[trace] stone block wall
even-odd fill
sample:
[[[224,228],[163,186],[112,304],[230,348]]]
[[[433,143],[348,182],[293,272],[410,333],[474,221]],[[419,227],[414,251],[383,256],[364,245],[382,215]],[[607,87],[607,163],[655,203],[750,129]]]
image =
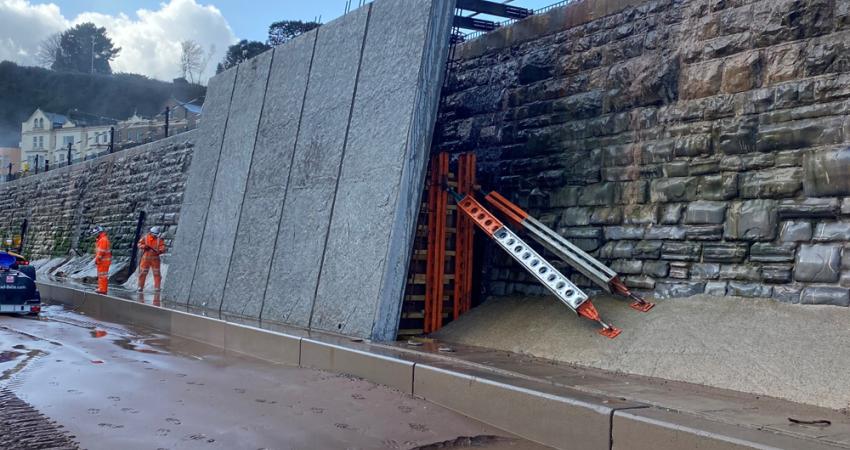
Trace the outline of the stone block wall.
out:
[[[440,147],[455,152],[474,150],[478,156],[480,175],[484,189],[497,189],[575,243],[610,263],[632,287],[663,297],[705,294],[770,297],[784,302],[850,305],[850,116],[850,3],[845,0],[585,0],[523,21],[458,47],[458,61],[441,114]],[[493,251],[485,267],[486,291],[494,295],[543,293],[507,256]]]
[[[191,160],[195,132],[191,131],[165,139],[67,167],[9,182],[0,184],[0,232],[3,238],[18,234],[24,218],[29,223],[25,241],[24,253],[32,259],[67,256],[73,248],[85,253],[93,252],[93,242],[87,232],[95,223],[106,228],[110,235],[115,257],[128,256],[132,247],[139,211],[146,211],[146,226],[160,225],[164,227],[166,240],[169,245],[175,231],[181,206],[186,176]]]

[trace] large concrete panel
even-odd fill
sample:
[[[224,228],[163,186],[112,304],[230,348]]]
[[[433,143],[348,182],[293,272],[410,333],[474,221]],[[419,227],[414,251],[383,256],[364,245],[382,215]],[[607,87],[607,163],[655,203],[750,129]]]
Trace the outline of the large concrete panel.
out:
[[[218,165],[201,246],[192,283],[189,304],[219,310],[227,275],[227,269],[232,253],[245,192],[259,122],[263,106],[273,52],[266,53],[238,65],[236,84],[231,104],[231,113],[228,120]]]
[[[237,69],[230,69],[211,79],[207,89],[203,114],[204,118],[199,127],[198,140],[194,149],[181,209],[179,225],[175,238],[169,268],[169,275],[164,284],[163,298],[174,303],[187,303],[199,252],[217,168],[236,78]]]
[[[312,328],[380,339],[392,339],[396,330],[431,139],[438,103],[454,1],[446,0],[403,2],[391,0],[379,0],[373,3],[346,148],[324,261],[313,313]]]
[[[189,180],[189,190],[210,192],[187,202],[188,225],[181,224],[176,253],[181,254],[164,301],[222,311],[231,315],[380,339],[392,338],[396,327],[448,47],[454,0],[378,0],[236,68],[231,99],[209,98],[210,108],[229,102],[230,115],[218,144],[220,158],[203,158],[190,169],[197,175]]]
[[[262,318],[302,326],[308,326],[327,235],[335,191],[342,159],[362,47],[370,10],[368,5],[319,28],[294,158],[266,294]]]
[[[301,117],[302,108],[312,61],[316,34],[315,30],[275,49],[263,112],[260,122],[240,220],[223,299],[221,311],[259,319],[273,255]]]

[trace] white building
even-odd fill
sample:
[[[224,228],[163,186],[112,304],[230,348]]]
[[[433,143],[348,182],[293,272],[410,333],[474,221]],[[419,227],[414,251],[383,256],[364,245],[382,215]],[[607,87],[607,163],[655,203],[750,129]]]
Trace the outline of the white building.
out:
[[[22,139],[20,144],[22,162],[26,162],[31,171],[35,166],[37,156],[39,167],[43,168],[45,159],[53,165],[67,163],[68,148],[71,143],[71,158],[75,161],[107,151],[109,144],[110,125],[87,125],[81,122],[76,123],[64,115],[46,112],[38,108],[22,125],[21,131]]]

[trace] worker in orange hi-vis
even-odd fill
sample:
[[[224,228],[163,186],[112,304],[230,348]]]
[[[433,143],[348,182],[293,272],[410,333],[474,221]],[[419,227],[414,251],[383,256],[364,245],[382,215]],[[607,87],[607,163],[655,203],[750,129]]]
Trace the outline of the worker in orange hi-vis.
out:
[[[155,226],[150,229],[149,233],[142,237],[138,243],[138,248],[143,252],[140,261],[138,281],[138,292],[143,291],[147,276],[149,270],[153,272],[154,286],[156,292],[160,292],[161,280],[162,279],[160,270],[161,264],[160,257],[166,250],[165,242],[161,237],[161,230],[159,226]]]
[[[101,226],[94,226],[89,234],[96,235],[95,250],[95,263],[97,268],[98,284],[97,293],[103,294],[107,294],[108,290],[108,279],[112,256],[111,249],[111,245],[106,232]]]

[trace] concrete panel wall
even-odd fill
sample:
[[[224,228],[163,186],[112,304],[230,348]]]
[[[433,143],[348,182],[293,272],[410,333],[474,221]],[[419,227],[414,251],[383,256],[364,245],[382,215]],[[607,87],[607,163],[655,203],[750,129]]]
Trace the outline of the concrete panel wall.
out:
[[[266,95],[265,103],[254,150],[253,158],[231,261],[221,310],[229,313],[258,318],[261,312],[289,178],[313,56],[317,30],[313,30],[290,44],[275,49]]]
[[[412,241],[437,103],[443,64],[422,62],[445,60],[447,49],[443,37],[448,36],[450,11],[438,9],[451,7],[451,2],[384,2],[375,2],[372,8],[344,160],[337,195],[311,328],[357,335],[373,335],[380,339],[393,339]],[[357,300],[339,294],[347,291],[358,292]],[[419,70],[393,70],[389,67],[418,67]],[[406,30],[403,34],[393,30]]]
[[[183,232],[185,261],[171,274],[169,286],[164,299],[251,318],[373,338],[391,338],[397,325],[404,284],[447,51],[454,0],[377,0],[237,68],[235,86],[222,145],[219,141],[221,160],[204,159],[199,170],[216,181],[198,180],[193,190],[209,192],[208,196],[195,195],[187,206],[197,210]],[[209,212],[204,215],[197,205],[205,199]],[[183,285],[193,285],[189,293]]]
[[[269,279],[263,318],[303,326],[309,325],[320,267],[322,261],[346,137],[364,37],[370,10],[367,6],[319,29],[295,155],[271,272],[274,276]]]
[[[229,266],[244,197],[260,117],[262,112],[273,52],[267,52],[238,66],[231,108],[218,165],[201,246],[192,283],[189,303],[196,306],[205,306],[215,310],[219,309],[228,271],[221,269]]]
[[[192,279],[201,245],[201,240],[212,193],[212,188],[217,168],[236,78],[236,69],[231,69],[211,79],[208,86],[204,108],[204,117],[199,128],[197,140],[184,195],[180,223],[175,238],[170,267],[171,276],[165,282],[163,296],[175,302],[186,303],[189,297]]]

